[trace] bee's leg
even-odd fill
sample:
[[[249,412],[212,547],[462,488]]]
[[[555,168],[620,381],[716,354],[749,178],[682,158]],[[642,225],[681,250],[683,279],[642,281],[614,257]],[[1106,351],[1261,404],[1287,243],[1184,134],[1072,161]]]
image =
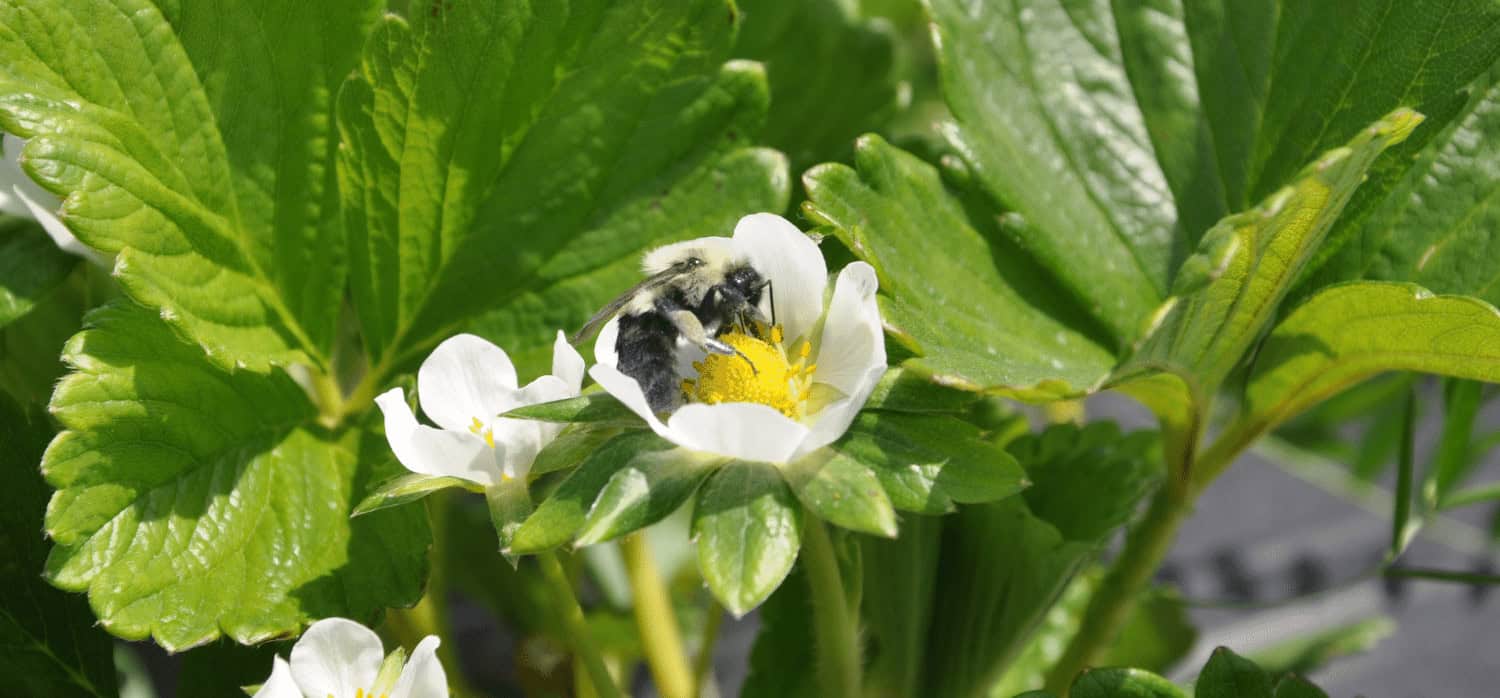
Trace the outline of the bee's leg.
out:
[[[690,342],[708,352],[726,355],[738,355],[751,365],[752,371],[758,374],[758,370],[745,354],[732,346],[718,339],[709,336],[697,316],[690,311],[678,309],[667,312],[666,315],[680,334]]]

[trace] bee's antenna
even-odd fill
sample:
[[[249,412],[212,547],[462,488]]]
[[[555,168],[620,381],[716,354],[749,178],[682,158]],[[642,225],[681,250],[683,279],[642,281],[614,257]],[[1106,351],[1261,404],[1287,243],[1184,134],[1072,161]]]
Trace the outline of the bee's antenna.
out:
[[[771,323],[774,327],[776,323],[776,308],[774,300],[774,286],[770,279],[766,279],[763,285],[768,291],[769,299],[771,306]]]

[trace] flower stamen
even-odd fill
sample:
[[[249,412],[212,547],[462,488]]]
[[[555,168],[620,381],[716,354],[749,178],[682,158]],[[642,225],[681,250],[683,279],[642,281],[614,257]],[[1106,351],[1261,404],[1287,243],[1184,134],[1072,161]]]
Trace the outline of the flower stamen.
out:
[[[494,449],[495,447],[493,429],[488,427],[478,418],[474,417],[470,426],[470,431],[476,435],[481,436],[485,441],[489,448]]]
[[[761,339],[738,328],[718,338],[738,352],[730,355],[711,354],[693,365],[699,374],[697,380],[684,380],[681,388],[688,399],[709,404],[732,402],[751,402],[767,405],[794,419],[802,416],[815,367],[805,364],[812,348],[805,340],[796,349],[796,362],[790,361],[783,345],[784,335],[781,325],[775,325]]]

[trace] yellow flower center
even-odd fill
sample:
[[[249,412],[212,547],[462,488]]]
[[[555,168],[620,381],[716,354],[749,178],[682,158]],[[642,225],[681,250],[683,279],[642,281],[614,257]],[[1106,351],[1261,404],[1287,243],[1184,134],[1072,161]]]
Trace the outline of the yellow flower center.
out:
[[[779,325],[771,328],[765,340],[737,329],[718,338],[740,353],[727,355],[712,353],[693,365],[700,372],[696,381],[683,381],[682,389],[690,400],[711,404],[730,402],[751,402],[767,405],[794,419],[800,418],[805,413],[805,404],[816,366],[807,364],[811,346],[804,340],[797,348],[795,361],[790,361],[783,345],[782,329]]]
[[[378,694],[373,690],[367,691],[357,688],[354,698],[387,698],[387,694]],[[337,698],[331,693],[327,694],[327,698]]]

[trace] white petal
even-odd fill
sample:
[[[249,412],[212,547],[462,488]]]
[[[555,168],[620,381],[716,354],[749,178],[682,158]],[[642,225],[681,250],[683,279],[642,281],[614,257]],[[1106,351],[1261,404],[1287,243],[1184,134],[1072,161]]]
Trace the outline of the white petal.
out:
[[[394,388],[376,398],[376,403],[383,412],[387,440],[400,463],[411,471],[431,475],[446,475],[462,478],[487,486],[500,481],[500,471],[497,465],[495,450],[488,447],[482,438],[467,431],[453,431],[441,430],[419,424],[406,402],[402,388]]]
[[[845,432],[867,400],[878,380],[887,369],[883,366],[873,367],[861,382],[862,386],[853,395],[833,401],[813,416],[811,429],[790,459],[794,461],[840,438]]]
[[[584,360],[577,350],[568,342],[563,332],[559,329],[554,344],[554,350],[552,366],[552,375],[562,380],[570,391],[567,395],[575,395],[580,392],[585,371],[585,364]]]
[[[265,683],[258,689],[252,698],[303,698],[303,694],[293,679],[289,664],[279,656],[275,656],[273,662],[273,671]]]
[[[839,275],[826,316],[815,359],[817,365],[814,381],[830,385],[847,396],[858,394],[875,366],[884,369],[887,360],[879,310],[875,298],[878,283],[873,267],[863,262],[850,263]]]
[[[539,451],[561,431],[562,425],[523,419],[497,419],[491,420],[489,425],[496,448],[496,458],[502,473],[512,478],[522,479],[526,476]],[[576,394],[563,380],[555,376],[541,376],[516,393],[515,405],[507,405],[507,409],[566,398]]]
[[[658,435],[679,445],[686,445],[679,441],[668,427],[653,413],[643,392],[636,380],[622,373],[612,364],[599,363],[589,369],[589,375],[610,394],[631,410],[644,419]]]
[[[689,404],[678,409],[668,420],[669,430],[675,437],[673,441],[689,449],[740,459],[776,463],[787,463],[808,434],[808,428],[768,406],[756,403],[723,403],[719,404]]]
[[[424,412],[438,425],[448,430],[466,431],[475,417],[484,422],[501,411],[518,386],[515,369],[506,352],[488,341],[471,334],[461,334],[444,340],[421,365],[418,376],[419,402]]]
[[[846,267],[839,275],[825,320],[817,357],[814,381],[833,387],[846,397],[834,401],[812,416],[810,435],[798,448],[793,458],[799,458],[840,438],[860,410],[887,368],[883,332],[875,293],[879,285],[873,268],[862,262],[855,262]]]
[[[419,642],[402,672],[389,698],[448,698],[449,693],[444,669],[435,654],[440,642],[438,637],[430,635]]]
[[[375,633],[361,624],[342,618],[329,618],[314,623],[295,644],[291,652],[290,666],[293,677],[305,696],[354,696],[356,691],[371,688],[377,675],[384,656],[381,641]]]
[[[771,284],[762,301],[763,310],[771,310],[765,305],[771,296],[775,297],[774,317],[784,328],[786,339],[793,340],[805,336],[812,328],[821,314],[827,273],[826,263],[816,242],[784,218],[771,213],[760,213],[743,217],[736,226],[733,238],[739,254],[743,255]]]
[[[600,330],[595,340],[594,349],[596,365],[606,365],[612,367],[616,367],[618,363],[616,348],[619,330],[618,325],[618,316],[608,321]]]

